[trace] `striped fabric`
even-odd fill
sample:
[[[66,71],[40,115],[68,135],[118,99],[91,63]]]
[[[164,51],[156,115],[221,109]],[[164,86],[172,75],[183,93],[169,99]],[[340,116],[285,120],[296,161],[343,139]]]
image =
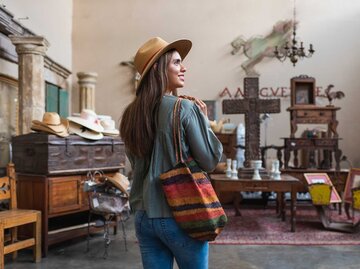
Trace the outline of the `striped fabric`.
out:
[[[173,215],[180,227],[186,231],[188,235],[199,240],[209,241],[213,241],[223,228],[227,222],[227,218],[224,211],[212,186],[205,172],[191,172],[191,167],[188,167],[186,163],[179,163],[176,167],[165,173],[160,176],[165,194],[169,205],[173,213]]]
[[[172,169],[160,175],[161,180],[164,192],[175,219],[179,225],[190,237],[204,241],[213,241],[223,228],[227,222],[227,218],[208,177],[206,173],[200,169],[193,159],[183,160],[180,145],[179,119],[178,118],[180,107],[181,99],[178,99],[174,109],[174,144],[176,148],[176,157],[178,164]]]

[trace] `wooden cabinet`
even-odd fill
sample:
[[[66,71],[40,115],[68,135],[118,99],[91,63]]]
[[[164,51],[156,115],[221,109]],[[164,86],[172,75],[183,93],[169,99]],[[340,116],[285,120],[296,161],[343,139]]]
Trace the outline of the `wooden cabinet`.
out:
[[[236,144],[237,146],[236,137],[236,132],[232,133],[215,133],[215,134],[223,146],[223,153],[225,154],[226,158],[235,159],[236,159]]]
[[[291,106],[314,106],[315,104],[316,88],[315,83],[315,79],[306,75],[302,75],[297,77],[293,77],[290,82],[291,86]]]
[[[86,175],[49,176],[17,173],[18,208],[27,209],[36,209],[42,211],[42,245],[43,255],[47,256],[48,246],[59,242],[71,239],[78,236],[82,236],[87,234],[88,210],[89,209],[87,195],[83,190],[83,186],[86,179]],[[110,172],[105,175],[112,176],[115,172]],[[94,226],[91,231],[97,230]],[[24,233],[28,232],[25,229]]]
[[[105,137],[99,140],[93,141],[74,135],[64,138],[42,133],[31,133],[12,138],[13,152],[13,159],[17,176],[18,207],[26,209],[36,209],[42,211],[42,242],[43,256],[47,254],[48,246],[63,241],[87,234],[88,212],[89,208],[87,194],[83,191],[87,171],[101,170],[109,176],[125,167],[125,155],[124,144],[119,137]],[[27,233],[26,228],[19,232]],[[92,226],[91,231],[98,230]]]
[[[84,196],[81,189],[80,190],[81,184],[81,176],[73,176],[71,177],[57,177],[48,179],[49,201],[49,214],[53,214],[72,211],[73,210],[77,210],[81,209],[82,203],[82,196]]]

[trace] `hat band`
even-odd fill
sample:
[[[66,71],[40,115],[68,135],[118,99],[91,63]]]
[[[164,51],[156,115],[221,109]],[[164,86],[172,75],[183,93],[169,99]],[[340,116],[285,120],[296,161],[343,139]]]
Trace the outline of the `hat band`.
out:
[[[81,113],[80,118],[84,119],[84,120],[98,124],[99,124],[99,119],[95,116],[88,113]]]
[[[162,50],[164,47],[162,47],[158,49],[152,56],[152,58],[151,56],[145,64],[142,70],[141,69],[141,74],[142,76],[143,72],[149,63],[149,61],[150,63],[152,59],[156,56],[158,52]]]
[[[80,129],[82,133],[83,133],[89,130],[89,129],[84,126],[81,126]]]
[[[56,124],[47,123],[43,122],[47,125],[54,126],[60,126],[61,124],[62,123]]]

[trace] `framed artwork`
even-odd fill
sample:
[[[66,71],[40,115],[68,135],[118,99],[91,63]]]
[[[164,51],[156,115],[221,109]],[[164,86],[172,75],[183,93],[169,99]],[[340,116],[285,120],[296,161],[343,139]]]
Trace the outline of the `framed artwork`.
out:
[[[203,101],[207,106],[208,119],[212,121],[216,120],[216,101],[214,100],[203,100]]]
[[[344,202],[352,204],[352,193],[351,191],[353,188],[360,187],[360,169],[356,168],[353,168],[349,171],[348,176],[346,182],[344,193]]]
[[[306,75],[302,75],[302,76],[292,78],[291,81],[291,106],[302,106],[315,105],[315,79],[307,76]]]
[[[333,186],[331,179],[329,177],[326,173],[304,173],[304,176],[306,180],[309,185],[311,184],[322,183],[327,184],[331,186]],[[332,190],[330,199],[330,203],[340,203],[342,202],[341,198],[336,189],[336,188],[333,187]]]

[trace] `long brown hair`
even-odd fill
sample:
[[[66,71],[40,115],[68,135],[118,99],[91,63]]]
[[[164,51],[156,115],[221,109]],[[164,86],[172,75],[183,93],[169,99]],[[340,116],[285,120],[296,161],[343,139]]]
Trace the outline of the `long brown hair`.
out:
[[[145,158],[150,156],[153,148],[153,142],[155,137],[158,111],[162,96],[164,95],[168,85],[167,69],[173,52],[173,50],[163,54],[147,73],[141,82],[137,90],[135,99],[125,108],[120,125],[120,133],[127,149],[134,155],[138,157]]]

